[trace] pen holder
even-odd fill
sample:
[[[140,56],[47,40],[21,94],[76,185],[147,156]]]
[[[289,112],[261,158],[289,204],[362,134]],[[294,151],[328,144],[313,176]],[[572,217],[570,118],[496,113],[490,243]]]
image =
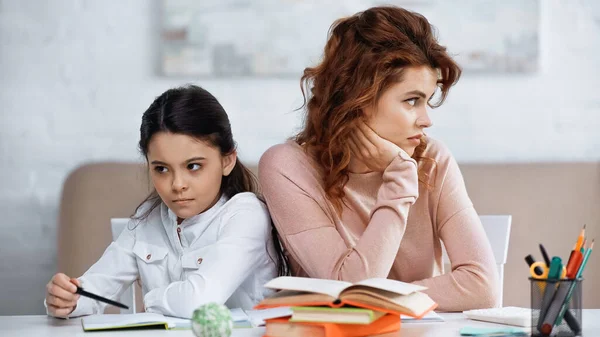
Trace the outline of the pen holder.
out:
[[[531,290],[531,336],[539,337],[554,336],[582,336],[582,283],[583,279],[571,279],[551,280],[530,278]]]

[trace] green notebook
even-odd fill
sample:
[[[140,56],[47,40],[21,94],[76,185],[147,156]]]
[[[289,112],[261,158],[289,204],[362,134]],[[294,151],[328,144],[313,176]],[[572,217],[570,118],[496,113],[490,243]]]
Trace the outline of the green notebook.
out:
[[[154,313],[138,313],[134,314],[104,314],[87,316],[82,318],[81,322],[84,331],[100,331],[117,330],[140,329],[191,329],[191,321],[188,319],[169,317]]]
[[[321,322],[330,323],[353,324],[370,324],[386,314],[383,312],[366,309],[350,307],[333,308],[327,307],[318,307],[302,306],[300,307],[291,307],[292,315],[289,321],[292,322]]]

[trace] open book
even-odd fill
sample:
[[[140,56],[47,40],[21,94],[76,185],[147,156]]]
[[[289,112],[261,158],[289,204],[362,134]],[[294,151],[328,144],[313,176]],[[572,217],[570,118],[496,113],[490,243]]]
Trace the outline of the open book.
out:
[[[115,330],[138,329],[191,329],[191,320],[165,316],[155,313],[137,313],[135,314],[100,314],[83,317],[81,321],[82,325],[84,331],[102,331]]]
[[[260,309],[282,306],[321,306],[340,307],[347,305],[375,310],[399,315],[403,315],[420,318],[437,307],[436,303],[427,295],[421,292],[425,287],[388,279],[378,278],[369,279],[353,284],[347,282],[332,280],[296,277],[278,277],[265,284],[265,287],[281,291],[260,302],[255,308]]]

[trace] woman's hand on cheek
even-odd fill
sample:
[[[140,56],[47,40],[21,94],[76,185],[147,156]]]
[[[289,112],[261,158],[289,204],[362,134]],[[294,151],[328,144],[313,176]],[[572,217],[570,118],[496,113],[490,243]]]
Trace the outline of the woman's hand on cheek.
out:
[[[398,155],[401,150],[397,145],[381,137],[376,133],[367,125],[363,122],[360,122],[358,127],[349,139],[349,145],[353,155],[371,170],[379,172],[383,172],[397,155]]]

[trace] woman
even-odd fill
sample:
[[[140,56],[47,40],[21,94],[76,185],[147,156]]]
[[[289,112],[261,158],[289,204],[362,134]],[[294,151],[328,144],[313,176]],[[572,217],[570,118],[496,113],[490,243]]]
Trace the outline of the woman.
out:
[[[375,7],[333,23],[320,65],[305,69],[302,81],[307,113],[303,130],[292,141],[272,147],[260,158],[259,180],[270,212],[288,255],[294,275],[350,281],[378,277],[416,283],[428,287],[427,293],[438,303],[440,310],[454,311],[497,306],[499,285],[492,251],[477,214],[467,194],[461,173],[449,150],[439,142],[427,137],[423,131],[432,125],[427,109],[441,105],[462,71],[435,38],[432,27],[423,16],[397,7]],[[442,241],[452,262],[452,272],[442,275]],[[304,87],[310,89],[310,94],[305,94]]]

